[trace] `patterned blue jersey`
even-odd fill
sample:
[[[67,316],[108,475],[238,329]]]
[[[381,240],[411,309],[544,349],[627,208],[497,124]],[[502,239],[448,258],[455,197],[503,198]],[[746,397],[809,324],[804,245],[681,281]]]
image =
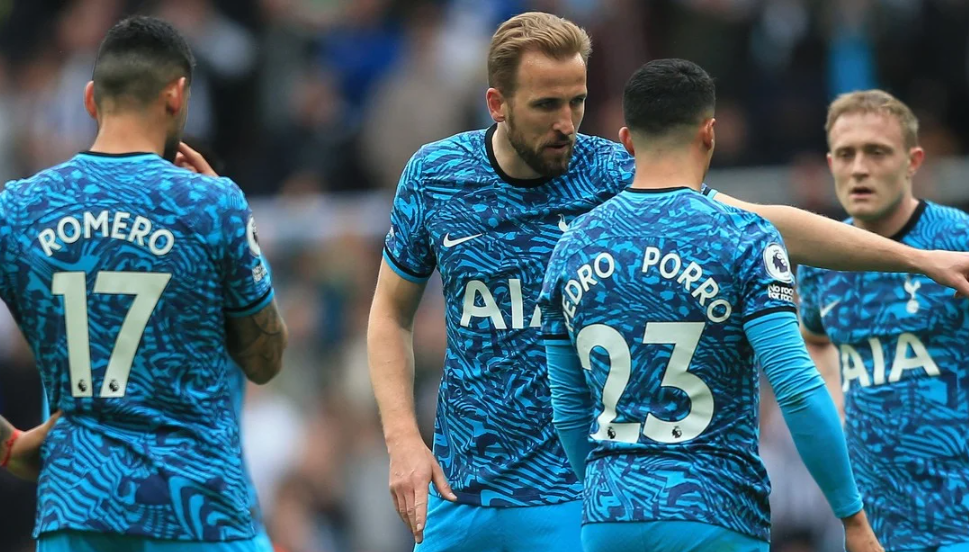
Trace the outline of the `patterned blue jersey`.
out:
[[[574,218],[616,194],[630,178],[634,163],[619,143],[579,134],[568,173],[550,180],[520,180],[508,177],[499,168],[490,145],[493,129],[463,133],[422,147],[406,166],[398,188],[385,243],[385,260],[403,278],[423,283],[436,268],[441,274],[446,302],[447,348],[436,416],[434,451],[453,489],[462,503],[496,506],[539,505],[578,499],[581,487],[570,468],[551,423],[551,407],[540,315],[537,302],[549,256],[562,232]]]
[[[36,534],[61,530],[91,531],[166,539],[213,541],[251,538],[253,534],[239,432],[230,383],[237,369],[229,362],[225,344],[224,317],[250,314],[263,308],[273,297],[270,279],[260,253],[250,210],[242,192],[229,179],[204,177],[179,168],[151,153],[113,156],[85,153],[26,180],[9,183],[0,195],[0,293],[32,348],[52,408],[65,414],[51,432],[43,450],[44,465],[39,482]]]
[[[246,388],[248,380],[243,371],[235,365],[231,358],[227,361],[235,368],[234,372],[230,370],[230,394],[232,398],[233,408],[236,417],[241,425],[242,421],[245,401]],[[250,512],[255,533],[265,532],[265,527],[257,491],[251,477],[251,473],[243,455],[243,470],[249,501]]]
[[[839,350],[845,400],[846,436],[855,476],[874,530],[886,550],[919,549],[969,541],[969,335],[969,300],[954,298],[952,291],[922,276],[884,273],[846,273],[803,267],[798,271],[802,324],[813,333],[827,336]],[[969,251],[969,215],[954,209],[923,201],[896,239],[917,248]]]
[[[596,419],[589,430],[594,444],[586,465],[584,519],[586,523],[685,520],[716,525],[763,540],[769,540],[769,479],[758,453],[759,379],[743,324],[760,316],[784,310],[793,312],[793,277],[781,237],[774,227],[757,215],[723,205],[687,187],[656,190],[629,189],[574,222],[553,251],[542,294],[543,331],[549,339],[568,337],[576,348],[591,393]]]

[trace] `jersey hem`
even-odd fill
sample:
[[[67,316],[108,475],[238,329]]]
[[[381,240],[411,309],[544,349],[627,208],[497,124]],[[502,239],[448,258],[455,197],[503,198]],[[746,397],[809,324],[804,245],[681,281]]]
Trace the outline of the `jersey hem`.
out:
[[[414,283],[423,283],[427,281],[433,273],[433,272],[426,275],[422,275],[407,268],[394,258],[386,246],[384,246],[383,256],[388,262],[388,264],[397,275],[404,279]]]
[[[235,536],[214,540],[208,540],[196,538],[186,534],[169,537],[161,537],[143,533],[125,533],[114,531],[95,530],[89,527],[61,526],[52,528],[36,528],[32,533],[32,538],[36,540],[46,535],[53,535],[57,533],[70,532],[124,537],[134,539],[141,539],[150,541],[179,542],[206,543],[216,544],[225,542],[248,541],[258,537],[263,533],[253,529],[251,536]]]

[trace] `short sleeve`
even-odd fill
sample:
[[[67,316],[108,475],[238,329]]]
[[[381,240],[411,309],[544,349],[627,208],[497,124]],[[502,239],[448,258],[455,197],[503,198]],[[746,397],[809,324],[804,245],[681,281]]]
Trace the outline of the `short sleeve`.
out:
[[[969,252],[969,220],[963,212],[958,212],[951,225],[947,225],[946,231],[939,234],[940,242],[938,248],[950,251],[963,252]]]
[[[545,274],[542,291],[539,297],[539,306],[541,310],[542,332],[544,338],[558,340],[569,339],[569,330],[564,312],[565,304],[562,300],[561,273],[561,240],[553,253]]]
[[[427,280],[433,272],[436,262],[425,223],[425,201],[423,195],[422,177],[423,167],[423,154],[420,150],[410,159],[401,176],[396,193],[391,214],[391,227],[385,239],[384,256],[391,268],[402,278],[417,283],[421,283]]]
[[[271,302],[273,295],[270,269],[263,256],[258,239],[256,223],[248,203],[241,189],[229,179],[222,179],[228,182],[228,192],[221,207],[222,236],[224,240],[223,259],[223,287],[225,298],[225,311],[228,316],[235,317],[248,316],[259,311]]]
[[[778,231],[766,221],[760,219],[748,225],[740,245],[741,254],[739,272],[742,278],[743,286],[742,298],[743,304],[742,314],[744,323],[768,314],[785,311],[796,312],[794,296],[794,276],[786,248]]]
[[[818,295],[818,290],[822,271],[816,268],[801,265],[798,269],[797,288],[800,303],[799,307],[801,324],[810,332],[819,335],[826,335],[822,320]]]

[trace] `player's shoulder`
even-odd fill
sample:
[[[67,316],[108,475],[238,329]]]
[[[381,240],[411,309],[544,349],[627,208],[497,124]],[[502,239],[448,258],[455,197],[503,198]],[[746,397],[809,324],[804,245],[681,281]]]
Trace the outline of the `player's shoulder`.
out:
[[[701,200],[695,200],[698,202],[702,201],[718,218],[724,230],[745,237],[749,240],[755,240],[759,238],[768,238],[776,241],[780,237],[780,233],[771,222],[757,213],[729,205],[704,195]]]
[[[609,153],[628,154],[623,146],[619,142],[601,137],[579,133],[576,138],[576,143],[574,149],[576,153],[584,153],[589,152],[598,154]]]
[[[969,228],[969,214],[958,208],[937,203],[930,201],[923,201],[925,206],[923,216],[927,222],[942,224],[965,228]]]
[[[589,165],[598,164],[620,163],[633,159],[620,143],[604,138],[581,133],[577,135],[573,151],[573,157],[572,162],[581,168]]]
[[[245,196],[242,190],[231,178],[224,176],[212,176],[196,173],[164,161],[157,169],[153,177],[154,184],[174,196],[181,197],[190,195],[196,202],[229,206],[233,206],[245,201]]]
[[[411,163],[416,165],[421,177],[426,178],[441,178],[454,179],[456,172],[482,172],[488,165],[488,160],[485,148],[485,137],[487,130],[479,129],[455,134],[446,138],[425,144],[413,155]]]
[[[927,249],[941,249],[955,251],[969,251],[969,214],[957,208],[928,201],[921,201],[909,222],[899,233],[896,237],[916,247]]]
[[[79,169],[76,157],[42,170],[31,176],[6,182],[3,188],[2,193],[5,200],[10,201],[41,190],[47,190],[50,184],[65,181]]]

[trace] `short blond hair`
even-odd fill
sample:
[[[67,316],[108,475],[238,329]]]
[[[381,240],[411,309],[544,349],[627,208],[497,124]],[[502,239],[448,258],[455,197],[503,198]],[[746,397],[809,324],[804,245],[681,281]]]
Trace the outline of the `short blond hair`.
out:
[[[497,89],[507,95],[513,94],[517,85],[516,78],[518,68],[524,53],[531,51],[537,51],[556,59],[567,59],[579,53],[586,64],[592,49],[590,37],[585,30],[568,20],[551,14],[540,12],[527,12],[511,18],[501,24],[492,38],[488,55],[488,76],[489,86]]]
[[[879,113],[892,116],[899,122],[904,143],[907,148],[912,148],[918,146],[918,137],[919,123],[917,118],[909,107],[901,101],[887,92],[876,89],[857,91],[839,95],[829,106],[825,128],[830,147],[830,132],[839,117],[847,114],[866,113]]]

